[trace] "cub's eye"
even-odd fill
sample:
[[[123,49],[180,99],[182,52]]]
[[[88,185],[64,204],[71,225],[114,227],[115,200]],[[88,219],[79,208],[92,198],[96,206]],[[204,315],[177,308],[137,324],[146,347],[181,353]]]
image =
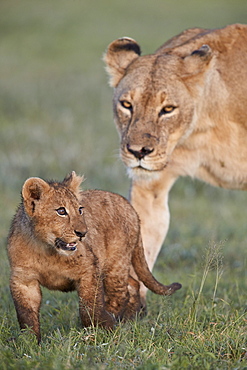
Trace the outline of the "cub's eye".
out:
[[[173,112],[176,108],[177,107],[170,105],[166,105],[168,106],[164,106],[161,110],[159,114],[160,116],[166,114]]]
[[[82,215],[83,213],[83,208],[85,207],[79,207],[79,214]]]
[[[61,207],[57,209],[56,210],[57,214],[61,216],[66,216],[67,215],[67,211],[66,211],[65,207]]]
[[[125,108],[131,111],[132,111],[132,105],[129,101],[125,100],[121,100],[123,101],[120,101],[121,105]]]

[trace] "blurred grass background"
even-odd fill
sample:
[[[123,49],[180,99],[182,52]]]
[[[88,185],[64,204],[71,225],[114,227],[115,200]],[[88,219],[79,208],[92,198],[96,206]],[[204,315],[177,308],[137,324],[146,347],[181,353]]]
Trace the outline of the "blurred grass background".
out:
[[[152,53],[169,38],[190,27],[219,28],[231,23],[246,23],[247,0],[173,0],[127,0],[123,1],[111,0],[51,0],[47,1],[33,0],[1,0],[0,5],[0,198],[1,219],[0,228],[0,253],[1,295],[0,310],[14,312],[8,291],[9,269],[6,256],[5,247],[9,224],[20,198],[20,191],[25,178],[32,176],[39,176],[46,179],[61,179],[72,170],[87,177],[83,188],[98,188],[113,191],[128,197],[129,182],[123,165],[118,157],[118,136],[113,123],[111,103],[112,93],[108,83],[102,60],[102,54],[109,43],[118,37],[129,36],[137,40],[141,45],[143,54]],[[185,289],[193,281],[195,270],[199,272],[205,249],[211,241],[223,242],[224,267],[228,278],[222,282],[224,289],[240,289],[246,300],[246,193],[217,189],[190,179],[180,179],[171,191],[170,205],[171,211],[171,227],[154,271],[157,277],[163,282],[181,281]]]

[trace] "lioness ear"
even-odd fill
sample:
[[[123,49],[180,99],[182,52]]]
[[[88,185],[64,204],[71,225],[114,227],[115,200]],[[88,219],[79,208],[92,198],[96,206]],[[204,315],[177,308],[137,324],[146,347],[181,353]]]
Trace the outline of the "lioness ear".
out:
[[[212,49],[207,45],[203,45],[198,49],[193,51],[190,55],[185,57],[184,60],[186,72],[189,75],[195,75],[203,71],[213,57]]]
[[[30,216],[33,214],[35,207],[36,202],[39,201],[43,193],[47,192],[50,188],[50,185],[42,179],[33,177],[26,180],[22,188],[22,195],[24,202],[25,208],[27,212]]]
[[[110,77],[110,85],[115,88],[123,76],[127,67],[129,66],[129,64],[139,57],[141,53],[140,47],[134,39],[124,37],[114,41],[109,45],[105,54],[103,58],[106,64],[106,69]]]
[[[79,195],[80,190],[80,186],[83,181],[84,181],[84,177],[83,176],[79,176],[74,172],[76,171],[72,171],[68,176],[66,176],[62,183],[62,184],[68,188],[74,193],[77,195]]]

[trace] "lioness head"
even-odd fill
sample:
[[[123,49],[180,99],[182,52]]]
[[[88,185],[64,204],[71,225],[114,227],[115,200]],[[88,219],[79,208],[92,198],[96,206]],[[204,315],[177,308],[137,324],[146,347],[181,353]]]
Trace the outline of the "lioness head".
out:
[[[195,106],[196,97],[200,95],[202,87],[201,81],[212,57],[212,53],[209,45],[203,45],[198,49],[193,49],[193,44],[189,50],[182,47],[176,51],[159,52],[149,55],[141,56],[140,48],[134,39],[122,38],[110,43],[104,57],[110,77],[110,85],[115,88],[113,101],[115,122],[121,138],[121,156],[124,162],[129,169],[132,176],[157,172],[163,170],[169,163],[174,148],[185,140],[192,131],[196,115]]]
[[[47,182],[39,178],[30,178],[25,181],[22,190],[23,203],[26,213],[31,220],[33,229],[35,236],[43,243],[52,247],[60,254],[69,255],[77,249],[77,243],[86,235],[87,229],[83,215],[83,208],[77,197],[79,193],[79,186],[84,179],[73,172],[60,183],[54,182]]]

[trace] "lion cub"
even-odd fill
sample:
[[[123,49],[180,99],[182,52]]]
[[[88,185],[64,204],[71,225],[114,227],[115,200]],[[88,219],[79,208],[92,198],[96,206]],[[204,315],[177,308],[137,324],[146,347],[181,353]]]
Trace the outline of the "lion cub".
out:
[[[52,290],[58,290],[66,292],[76,290],[79,297],[79,308],[81,321],[84,326],[99,325],[105,328],[113,329],[118,319],[132,319],[141,309],[139,290],[139,283],[136,279],[136,275],[149,289],[158,294],[169,295],[182,286],[176,282],[166,287],[155,280],[148,268],[144,255],[140,233],[140,223],[136,213],[128,201],[120,196],[109,192],[93,190],[81,192],[79,188],[83,178],[73,172],[61,182],[47,182],[39,178],[28,178],[22,187],[22,201],[12,222],[8,238],[8,253],[11,269],[10,287],[18,318],[21,329],[30,327],[36,335],[39,343],[41,338],[40,332],[39,313],[42,298],[40,285]]]

